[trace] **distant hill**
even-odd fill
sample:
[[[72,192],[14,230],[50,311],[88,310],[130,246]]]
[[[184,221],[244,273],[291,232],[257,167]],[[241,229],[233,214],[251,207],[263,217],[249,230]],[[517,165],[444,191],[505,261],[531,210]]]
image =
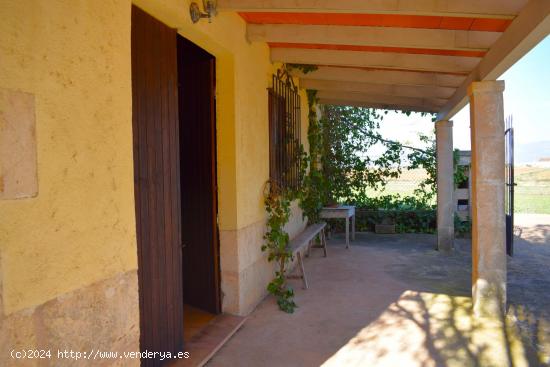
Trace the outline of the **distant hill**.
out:
[[[539,141],[537,142],[528,143],[524,144],[515,144],[514,151],[515,155],[514,160],[516,164],[520,164],[537,162],[544,158],[550,158],[550,141]]]

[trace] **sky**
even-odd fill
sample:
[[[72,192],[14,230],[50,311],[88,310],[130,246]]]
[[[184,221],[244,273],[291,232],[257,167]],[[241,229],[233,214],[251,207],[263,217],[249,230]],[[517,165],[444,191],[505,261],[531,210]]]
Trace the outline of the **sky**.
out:
[[[504,102],[504,116],[513,115],[515,140],[519,145],[537,141],[550,141],[550,36],[548,36],[500,77],[497,79],[505,81]],[[418,139],[418,133],[430,133],[433,129],[433,124],[430,116],[422,116],[415,112],[409,117],[401,113],[389,112],[382,122],[380,132],[387,139],[398,141],[416,146],[422,146]],[[452,118],[453,126],[454,147],[463,150],[470,150],[469,104]]]

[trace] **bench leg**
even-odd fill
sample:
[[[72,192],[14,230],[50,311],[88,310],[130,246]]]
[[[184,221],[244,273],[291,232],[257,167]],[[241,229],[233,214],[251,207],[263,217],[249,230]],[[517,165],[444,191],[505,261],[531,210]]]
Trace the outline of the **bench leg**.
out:
[[[321,244],[323,248],[324,252],[324,257],[327,257],[327,244],[325,231],[326,230],[322,229],[321,234]]]
[[[305,272],[304,266],[302,258],[300,251],[297,252],[299,266],[300,268],[301,276],[303,283],[304,289],[308,289],[308,285],[306,277]]]
[[[306,257],[309,257],[311,252],[311,248],[313,245],[313,241],[309,241],[308,244],[306,255]]]

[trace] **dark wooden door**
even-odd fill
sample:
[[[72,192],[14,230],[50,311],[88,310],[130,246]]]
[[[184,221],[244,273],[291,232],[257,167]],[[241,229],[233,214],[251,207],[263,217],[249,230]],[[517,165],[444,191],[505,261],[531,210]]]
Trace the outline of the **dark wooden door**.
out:
[[[220,296],[219,247],[217,221],[216,147],[215,108],[215,58],[204,50],[182,37],[178,35],[178,58],[181,159],[182,224],[183,256],[183,295],[185,303],[218,314],[221,308]]]
[[[183,325],[181,231],[179,139],[176,32],[133,5],[132,10],[132,74],[133,108],[134,177],[138,252],[138,265],[140,308],[140,347],[142,351],[173,352],[183,351]],[[143,358],[142,365],[149,366],[163,365],[161,361]]]

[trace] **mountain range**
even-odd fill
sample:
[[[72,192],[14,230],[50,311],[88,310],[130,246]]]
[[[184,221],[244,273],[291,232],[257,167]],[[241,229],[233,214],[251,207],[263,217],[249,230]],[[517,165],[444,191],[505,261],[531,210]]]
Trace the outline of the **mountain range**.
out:
[[[539,141],[535,142],[519,144],[516,143],[514,147],[514,160],[515,164],[519,164],[532,163],[537,162],[544,158],[550,158],[550,141]]]

